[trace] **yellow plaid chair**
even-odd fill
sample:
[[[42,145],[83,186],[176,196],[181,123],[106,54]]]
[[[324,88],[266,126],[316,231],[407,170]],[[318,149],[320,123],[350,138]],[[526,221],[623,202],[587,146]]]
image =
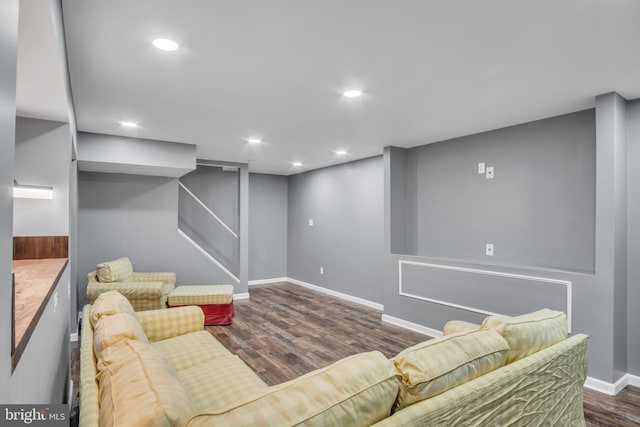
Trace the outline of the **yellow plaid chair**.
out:
[[[116,290],[126,297],[136,311],[159,309],[167,307],[167,295],[174,290],[176,282],[176,274],[172,272],[134,272],[131,262],[127,256],[119,259],[98,264],[96,270],[88,274],[87,296],[89,304],[92,304],[101,293],[112,290]]]

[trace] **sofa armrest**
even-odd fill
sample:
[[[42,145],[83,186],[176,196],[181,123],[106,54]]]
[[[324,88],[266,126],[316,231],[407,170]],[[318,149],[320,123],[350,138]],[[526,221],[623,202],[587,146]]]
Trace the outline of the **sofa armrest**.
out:
[[[79,390],[80,394],[79,425],[86,427],[98,427],[99,423],[99,389],[96,377],[97,373],[93,342],[93,328],[90,322],[90,317],[91,305],[87,305],[83,308],[82,321],[82,325],[80,331],[80,377]]]
[[[438,395],[404,408],[378,423],[376,427],[415,426],[483,425],[498,426],[517,425],[584,426],[583,397],[583,385],[587,375],[588,363],[586,354],[588,337],[582,334],[577,334],[538,352],[472,380]]]
[[[87,297],[91,305],[100,294],[112,290],[116,290],[129,299],[158,299],[170,292],[162,281],[156,281],[154,282],[118,282],[108,283],[90,282],[87,286]]]
[[[154,282],[159,281],[167,284],[176,285],[176,273],[172,272],[133,272],[133,282]]]
[[[150,342],[158,341],[185,334],[204,330],[204,314],[200,308],[196,306],[184,306],[168,309],[151,310],[135,313],[143,328]]]
[[[482,329],[480,325],[464,321],[457,320],[453,320],[446,323],[443,329],[443,335],[448,335],[461,332],[469,332]]]

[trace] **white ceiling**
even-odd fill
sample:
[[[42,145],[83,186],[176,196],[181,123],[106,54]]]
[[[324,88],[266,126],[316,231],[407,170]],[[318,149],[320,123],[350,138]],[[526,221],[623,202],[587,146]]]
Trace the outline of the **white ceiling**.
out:
[[[50,0],[30,0],[19,2],[19,23],[16,88],[16,112],[18,116],[65,122],[69,121],[67,109],[65,89],[66,73],[61,57],[57,49],[50,5]]]
[[[73,95],[79,130],[197,144],[198,158],[250,163],[250,171],[285,175],[379,154],[386,145],[409,147],[593,107],[595,95],[616,91],[628,99],[640,98],[640,1],[532,0],[523,1],[471,0],[434,1],[420,0],[231,0],[135,0],[62,0]],[[156,37],[172,38],[182,46],[175,52],[158,51],[150,42]],[[347,88],[363,89],[363,97],[349,100],[340,94]],[[123,120],[138,122],[140,129],[127,129],[117,123]],[[251,147],[245,139],[259,135],[265,144]],[[347,149],[349,154],[341,158],[333,153],[337,149]],[[290,161],[304,161],[303,168],[292,168]]]

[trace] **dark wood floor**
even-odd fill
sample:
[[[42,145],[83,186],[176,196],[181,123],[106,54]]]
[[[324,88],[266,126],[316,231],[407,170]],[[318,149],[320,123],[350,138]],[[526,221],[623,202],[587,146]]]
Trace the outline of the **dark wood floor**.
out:
[[[328,365],[345,357],[365,351],[378,350],[390,358],[406,347],[430,339],[424,335],[381,322],[381,312],[358,304],[354,304],[289,283],[251,286],[251,299],[235,301],[236,315],[231,326],[206,327],[223,345],[242,359],[269,385],[279,384],[311,371]]]
[[[241,358],[269,385],[279,384],[311,371],[328,365],[344,357],[364,351],[379,350],[388,357],[393,356],[406,347],[430,338],[383,322],[379,311],[351,303],[289,283],[280,283],[250,287],[250,300],[235,301],[236,315],[231,326],[207,327],[208,331],[230,350]],[[585,389],[584,393],[586,426],[616,427],[640,425],[640,388],[628,387],[614,397],[609,396]],[[76,362],[72,369],[76,379],[78,366]],[[72,361],[77,360],[77,347],[73,347],[76,354]]]

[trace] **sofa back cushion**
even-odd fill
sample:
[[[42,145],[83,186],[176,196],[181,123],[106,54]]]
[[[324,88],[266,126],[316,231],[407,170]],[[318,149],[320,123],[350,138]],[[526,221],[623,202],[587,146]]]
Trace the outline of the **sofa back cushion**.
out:
[[[567,321],[565,313],[546,309],[515,317],[488,316],[483,322],[481,328],[495,330],[503,336],[511,348],[507,353],[507,364],[523,358],[567,338]]]
[[[184,426],[195,413],[194,405],[179,381],[175,372],[166,358],[157,350],[150,345],[139,341],[123,340],[103,351],[102,357],[98,362],[98,372],[97,377],[99,385],[100,407],[100,427],[117,426],[121,427],[160,426]]]
[[[111,261],[98,264],[96,268],[98,280],[103,283],[122,282],[128,282],[133,281],[133,268],[129,258],[125,257]]]
[[[478,330],[474,331],[457,333],[426,341],[406,349],[391,359],[397,369],[402,375],[402,386],[394,407],[394,412],[421,400],[434,396],[493,370],[504,365],[509,347],[507,343],[497,332],[489,330]]]
[[[370,352],[355,355],[341,360],[325,368],[317,370],[291,381],[260,391],[255,391],[241,397],[239,401],[219,410],[196,416],[189,422],[188,426],[231,426],[235,427],[250,426],[339,426],[343,427],[358,426],[369,426],[389,416],[399,389],[399,377],[393,366],[386,357],[379,352]]]
[[[129,300],[117,291],[113,290],[111,291],[103,292],[98,296],[91,307],[90,316],[91,325],[94,327],[99,319],[103,316],[113,315],[119,313],[127,313],[134,314],[134,309]]]
[[[99,359],[105,349],[125,339],[135,340],[148,343],[148,340],[141,325],[135,316],[129,313],[118,313],[107,316],[102,316],[97,322],[94,328],[94,348],[96,359]]]

